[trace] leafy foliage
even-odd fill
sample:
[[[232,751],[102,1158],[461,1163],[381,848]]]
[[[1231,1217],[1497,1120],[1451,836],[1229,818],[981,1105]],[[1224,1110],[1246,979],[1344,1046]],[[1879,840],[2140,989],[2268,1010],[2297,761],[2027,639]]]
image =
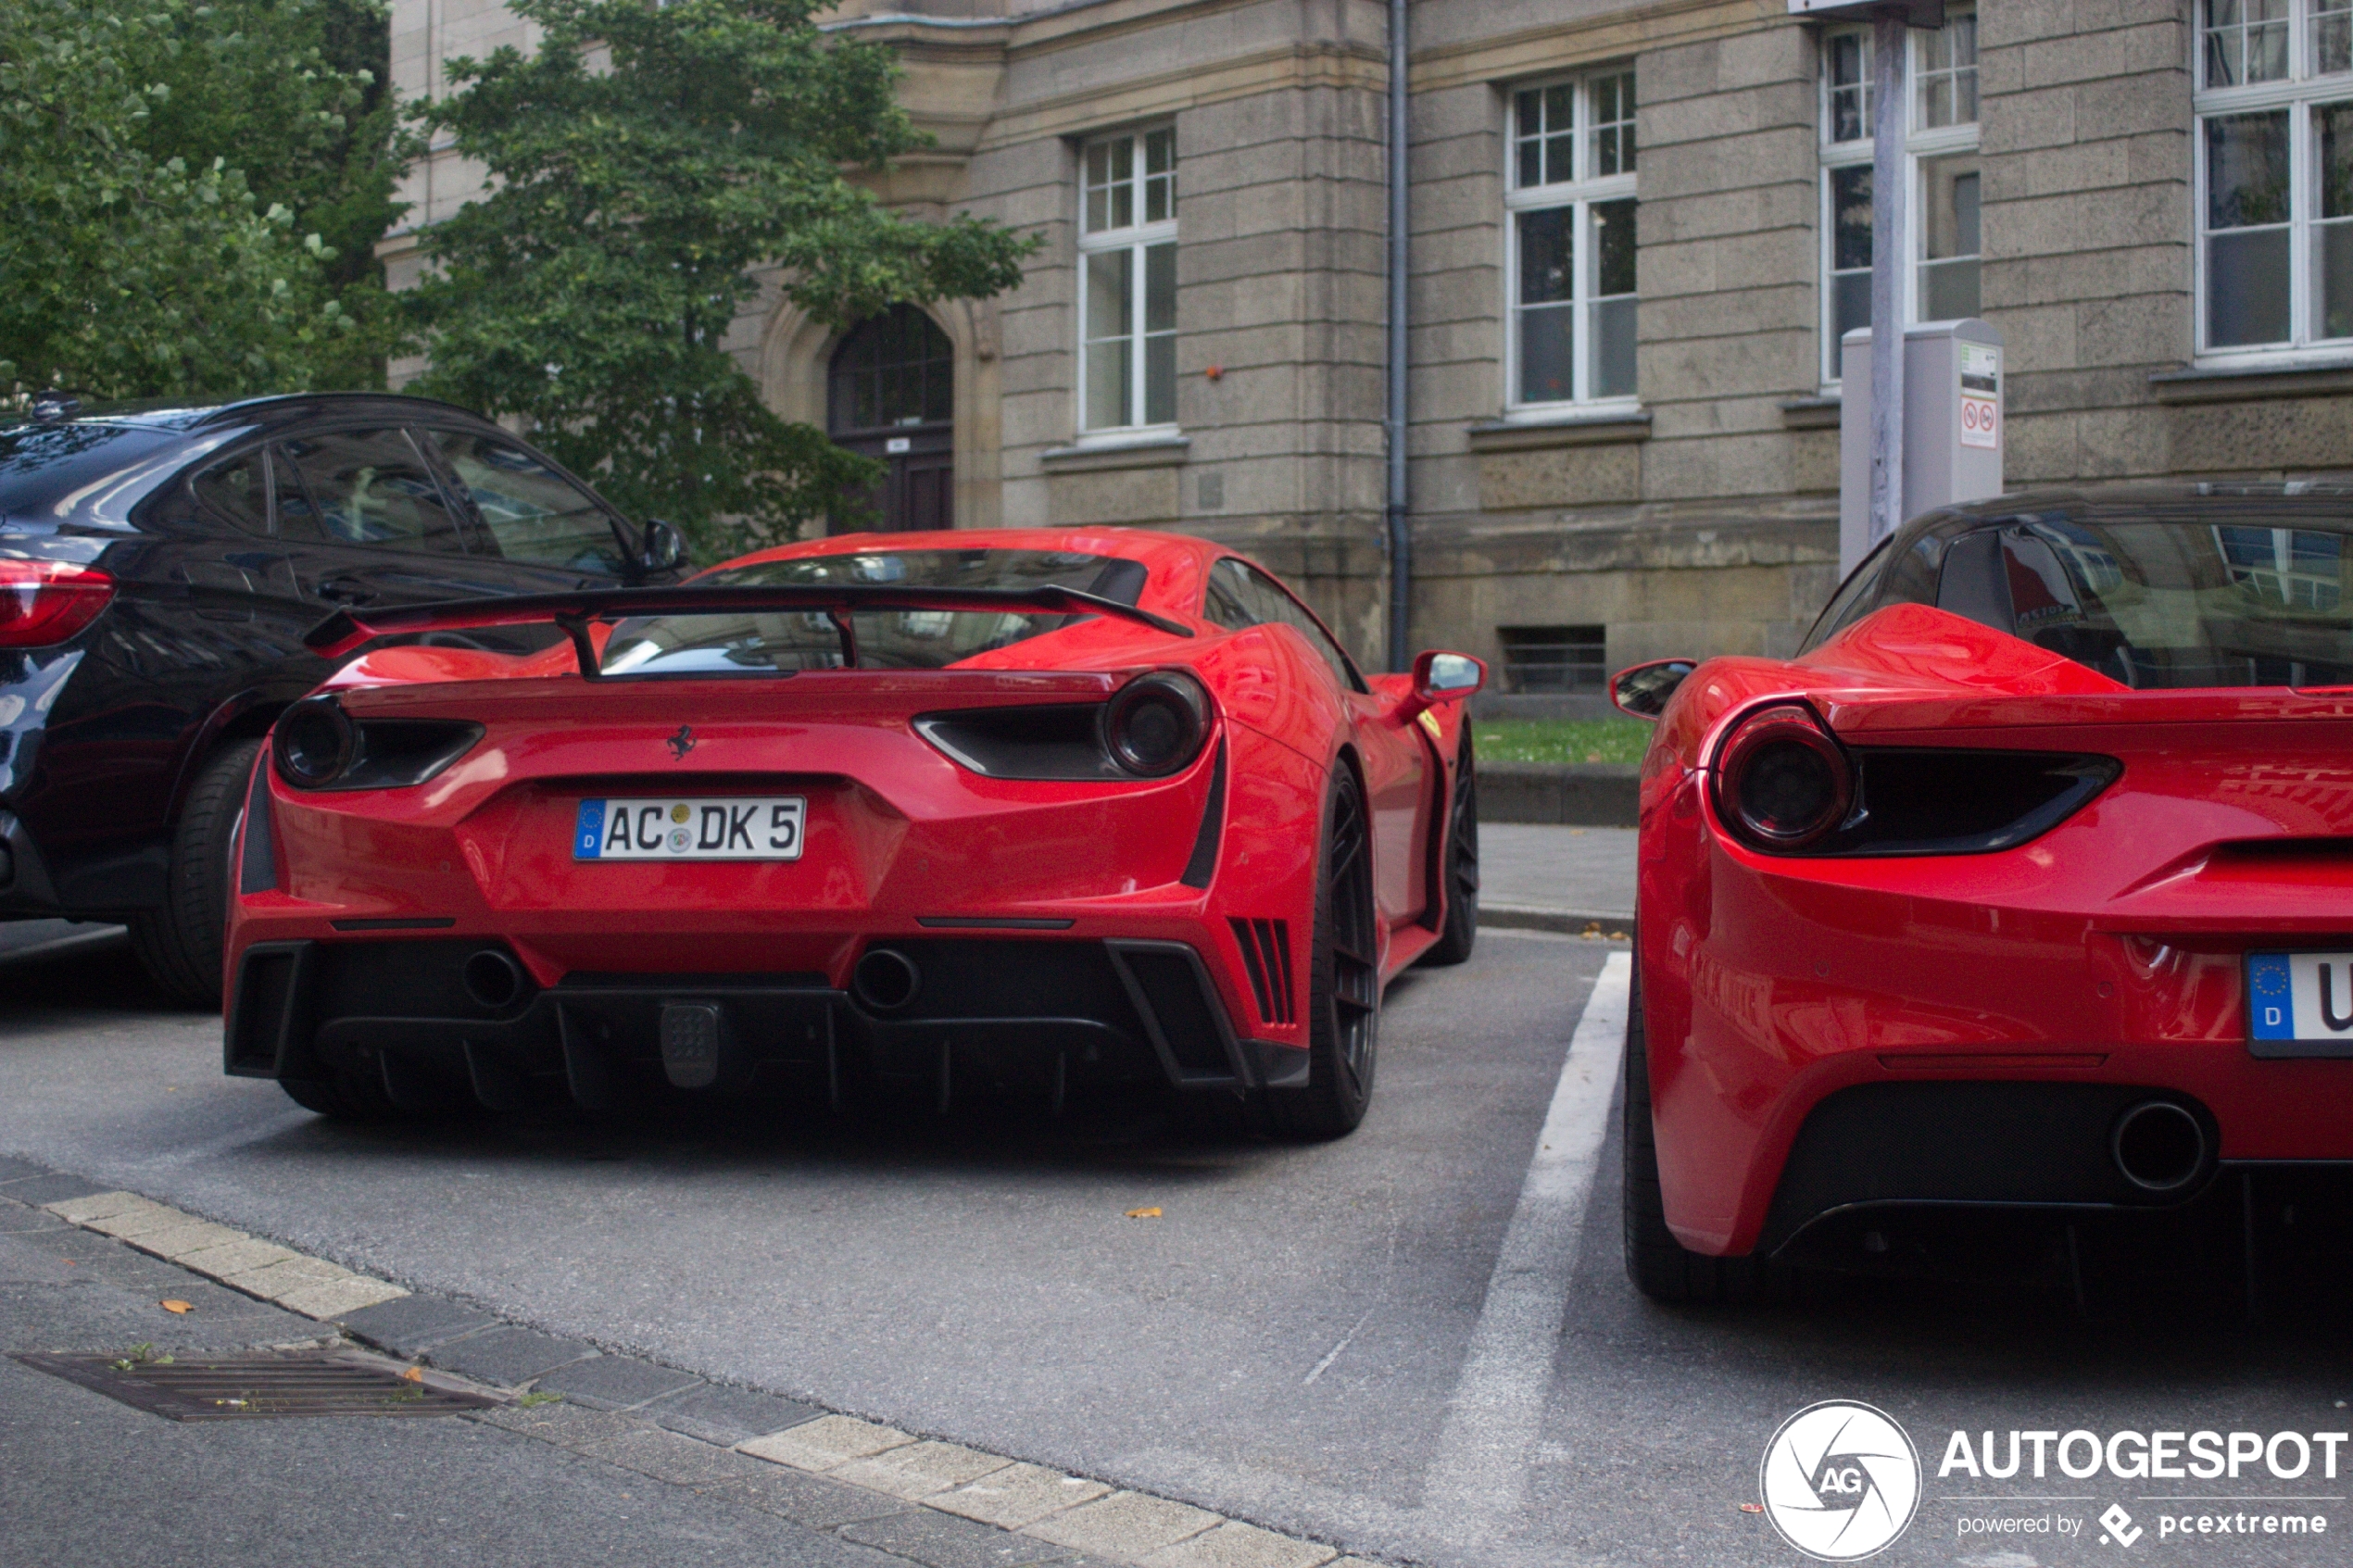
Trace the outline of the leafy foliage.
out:
[[[0,0],[0,385],[61,385],[101,396],[212,395],[300,388],[368,368],[365,332],[333,290],[337,256],[287,198],[305,199],[298,164],[334,134],[357,135],[346,101],[354,79],[314,56],[223,37],[224,16],[174,0]],[[245,87],[284,73],[277,97],[179,112],[171,102],[218,93],[204,64],[244,50],[258,56]],[[258,200],[239,162],[247,152],[271,157],[280,194]],[[312,0],[245,0],[256,17],[305,12]],[[268,131],[291,104],[314,119],[272,144]],[[341,118],[333,132],[319,114]]]
[[[358,328],[342,338],[346,354],[319,367],[318,385],[378,385],[395,324],[372,248],[406,209],[393,194],[408,160],[422,151],[422,141],[403,130],[389,75],[389,15],[382,0],[204,0],[196,8],[177,13],[170,44],[147,62],[145,76],[164,90],[154,96],[138,140],[154,156],[242,168],[259,207],[282,206],[293,213],[295,233],[320,235],[319,281]]]
[[[918,148],[925,141],[893,98],[898,63],[886,48],[824,34],[812,22],[822,0],[516,0],[512,9],[543,30],[539,51],[449,62],[459,93],[425,107],[420,120],[490,170],[492,189],[426,233],[436,270],[413,295],[434,366],[418,389],[535,424],[535,437],[633,513],[668,515],[709,551],[741,546],[740,526],[769,533],[837,506],[843,487],[871,482],[875,468],[772,412],[724,346],[730,326],[759,292],[754,267],[780,265],[787,296],[824,320],[849,321],[898,302],[988,295],[1013,286],[1035,241],[967,216],[935,224],[893,216],[844,172]]]

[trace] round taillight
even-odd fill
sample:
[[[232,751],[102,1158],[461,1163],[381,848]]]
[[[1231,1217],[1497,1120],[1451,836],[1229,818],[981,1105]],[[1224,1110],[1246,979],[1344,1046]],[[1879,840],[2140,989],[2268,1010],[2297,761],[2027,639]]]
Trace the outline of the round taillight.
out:
[[[281,716],[273,731],[272,752],[281,776],[296,787],[313,789],[328,786],[348,771],[358,753],[358,736],[351,721],[333,697],[308,697],[291,706]]]
[[[1843,748],[1808,709],[1789,704],[1763,709],[1741,721],[1721,748],[1717,772],[1718,811],[1742,837],[1760,848],[1783,851],[1802,848],[1834,830],[1847,817],[1853,802],[1853,771]]]
[[[1104,745],[1111,758],[1125,771],[1140,777],[1164,777],[1180,771],[1199,755],[1210,729],[1210,708],[1206,693],[1193,677],[1171,671],[1155,671],[1130,682],[1113,697],[1104,716]]]

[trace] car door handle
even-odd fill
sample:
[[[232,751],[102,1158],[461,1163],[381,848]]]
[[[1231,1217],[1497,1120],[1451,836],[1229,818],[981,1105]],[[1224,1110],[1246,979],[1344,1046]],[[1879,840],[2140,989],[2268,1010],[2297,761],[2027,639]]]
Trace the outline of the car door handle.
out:
[[[371,603],[378,597],[376,594],[348,580],[333,578],[321,580],[317,586],[318,596],[340,604],[355,606]]]

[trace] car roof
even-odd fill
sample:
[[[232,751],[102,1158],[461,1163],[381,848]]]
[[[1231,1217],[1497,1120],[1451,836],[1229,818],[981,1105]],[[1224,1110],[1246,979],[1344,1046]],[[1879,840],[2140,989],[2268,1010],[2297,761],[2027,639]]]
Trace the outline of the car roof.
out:
[[[24,419],[16,424],[107,424],[195,433],[232,425],[273,425],[321,414],[345,413],[409,419],[423,417],[454,418],[477,426],[488,423],[481,415],[443,401],[394,393],[371,392],[318,392],[268,395],[206,404],[167,399],[69,406],[55,417]]]

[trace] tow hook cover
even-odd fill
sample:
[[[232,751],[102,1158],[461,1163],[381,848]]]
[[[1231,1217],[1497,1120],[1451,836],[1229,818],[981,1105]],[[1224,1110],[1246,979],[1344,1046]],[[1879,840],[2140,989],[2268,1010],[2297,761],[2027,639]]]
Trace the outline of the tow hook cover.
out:
[[[718,1081],[725,1023],[720,1005],[707,1002],[664,1003],[660,1016],[660,1045],[665,1074],[673,1086],[689,1089],[709,1087]]]

